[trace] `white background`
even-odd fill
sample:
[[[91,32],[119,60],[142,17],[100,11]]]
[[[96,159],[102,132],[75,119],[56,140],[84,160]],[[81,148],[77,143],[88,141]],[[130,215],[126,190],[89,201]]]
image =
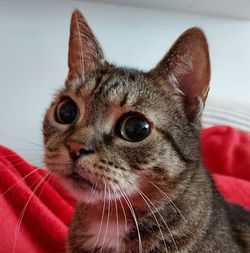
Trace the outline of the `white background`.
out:
[[[35,159],[34,152],[41,153],[40,148],[26,142],[11,137],[16,137],[36,143],[42,143],[41,129],[43,116],[45,109],[49,103],[55,90],[63,85],[67,72],[67,48],[70,16],[73,9],[77,7],[84,13],[98,38],[103,48],[108,60],[119,65],[123,65],[148,70],[156,64],[179,35],[186,29],[192,26],[200,26],[205,32],[209,40],[212,69],[212,75],[210,96],[222,99],[228,99],[250,104],[250,83],[249,79],[250,61],[250,21],[180,13],[165,10],[77,1],[62,0],[58,1],[8,1],[0,0],[0,143],[14,149],[32,162],[39,164]],[[38,149],[38,151],[32,150],[27,149]]]

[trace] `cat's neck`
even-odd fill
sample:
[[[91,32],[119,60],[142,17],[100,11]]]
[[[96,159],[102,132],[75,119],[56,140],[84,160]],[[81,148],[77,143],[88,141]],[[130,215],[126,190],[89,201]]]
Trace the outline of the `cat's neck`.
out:
[[[213,184],[209,175],[206,170],[202,168],[202,164],[197,167],[193,167],[193,174],[182,184],[186,184],[183,190],[171,201],[166,203],[166,205],[154,212],[154,215],[150,213],[140,219],[139,225],[140,231],[145,242],[148,240],[158,241],[165,237],[165,245],[162,245],[163,250],[166,246],[169,250],[169,252],[182,252],[180,249],[185,246],[185,249],[192,248],[194,243],[206,233],[211,217],[213,210],[212,208],[214,199],[214,195],[217,191]],[[137,240],[137,236],[134,230],[130,235],[131,236],[130,241]],[[145,252],[151,252],[149,250]]]
[[[213,185],[206,171],[201,168],[197,169],[193,168],[195,172],[184,182],[187,184],[183,191],[172,201],[167,201],[165,207],[157,208],[150,204],[150,211],[147,213],[142,210],[137,209],[125,201],[105,203],[105,205],[98,203],[85,206],[85,204],[78,204],[72,225],[75,231],[77,225],[84,224],[85,231],[81,230],[81,239],[84,243],[87,251],[93,248],[103,247],[105,249],[112,249],[112,252],[122,252],[123,247],[126,252],[138,252],[139,240],[143,245],[143,249],[147,252],[147,245],[153,245],[146,242],[149,241],[160,241],[164,236],[165,240],[165,246],[172,250],[169,252],[178,252],[184,242],[186,247],[191,248],[197,238],[197,234],[199,238],[205,233],[212,213],[211,204],[213,200]]]

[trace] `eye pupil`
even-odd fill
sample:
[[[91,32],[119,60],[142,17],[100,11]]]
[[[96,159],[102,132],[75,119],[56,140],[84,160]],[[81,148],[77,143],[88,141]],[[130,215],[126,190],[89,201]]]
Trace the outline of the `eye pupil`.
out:
[[[60,103],[57,109],[57,120],[62,124],[69,124],[73,122],[76,119],[78,111],[77,108],[76,104],[71,100],[67,100]]]
[[[121,134],[123,138],[129,141],[139,141],[145,138],[148,134],[150,130],[150,127],[148,122],[143,118],[139,116],[129,116],[131,117],[127,117],[122,123],[121,128]]]

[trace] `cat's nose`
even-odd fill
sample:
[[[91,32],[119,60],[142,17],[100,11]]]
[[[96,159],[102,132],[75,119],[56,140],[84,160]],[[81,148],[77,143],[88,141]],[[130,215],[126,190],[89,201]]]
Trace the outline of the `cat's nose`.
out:
[[[81,143],[73,141],[68,141],[64,144],[69,148],[70,155],[73,161],[76,161],[80,156],[85,155],[91,154],[94,153],[94,149],[92,145],[85,145]]]

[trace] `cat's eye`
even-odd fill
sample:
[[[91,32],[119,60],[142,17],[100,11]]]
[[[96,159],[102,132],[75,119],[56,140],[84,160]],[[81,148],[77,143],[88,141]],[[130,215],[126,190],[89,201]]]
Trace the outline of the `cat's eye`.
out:
[[[150,126],[147,120],[143,117],[139,115],[131,115],[124,118],[123,118],[119,125],[119,133],[125,140],[133,142],[137,142],[142,140],[147,137],[150,131]]]
[[[74,101],[68,98],[59,103],[59,104],[56,110],[56,117],[55,117],[57,121],[58,122],[62,124],[68,124],[73,123],[76,119],[78,115],[78,110],[77,106]]]

